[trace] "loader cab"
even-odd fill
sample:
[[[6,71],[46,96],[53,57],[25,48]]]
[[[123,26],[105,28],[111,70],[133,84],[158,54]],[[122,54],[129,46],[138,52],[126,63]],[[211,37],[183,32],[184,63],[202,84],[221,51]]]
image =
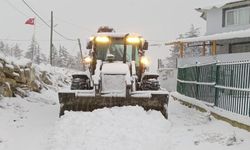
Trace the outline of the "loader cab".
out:
[[[113,61],[118,61],[126,63],[129,63],[134,60],[139,67],[139,46],[134,44],[124,44],[124,39],[122,38],[109,38],[112,40],[108,43],[96,43],[95,45],[95,49],[96,59],[99,60],[106,61],[108,60],[108,56],[113,55]]]
[[[148,49],[148,42],[143,39],[140,35],[128,34],[106,33],[100,33],[91,38],[87,45],[87,49],[90,49],[93,60],[91,66],[92,74],[94,74],[95,67],[97,60],[101,60],[103,62],[110,62],[110,58],[112,58],[111,62],[121,62],[129,64],[133,61],[135,63],[136,71],[139,81],[140,79],[142,74],[145,70],[145,64],[143,64],[141,60],[144,55],[144,51]]]

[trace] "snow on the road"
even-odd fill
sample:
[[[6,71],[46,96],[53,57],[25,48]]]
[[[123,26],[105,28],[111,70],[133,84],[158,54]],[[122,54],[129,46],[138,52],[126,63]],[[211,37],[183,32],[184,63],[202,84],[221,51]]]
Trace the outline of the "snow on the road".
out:
[[[65,116],[62,117],[55,128],[55,135],[52,139],[51,144],[53,150],[98,150],[128,150],[132,149],[141,150],[158,150],[165,149],[165,144],[168,143],[169,139],[168,133],[170,128],[170,123],[162,116],[160,112],[154,111],[145,112],[142,107],[115,107],[110,109],[107,108],[85,113],[85,112],[80,113],[78,112],[67,112]]]
[[[169,121],[173,124],[168,136],[171,136],[171,141],[169,141],[170,146],[170,150],[190,149],[191,150],[209,150],[213,149],[224,150],[248,150],[250,143],[250,133],[244,130],[237,128],[233,127],[229,124],[225,122],[217,120],[211,116],[207,113],[203,113],[196,110],[192,108],[189,108],[180,104],[179,102],[172,99],[169,107]]]
[[[193,150],[207,150],[211,149],[230,150],[238,149],[245,150],[249,150],[250,140],[250,133],[241,129],[235,128],[224,122],[216,120],[207,113],[203,113],[193,109],[183,106],[179,102],[171,100],[169,107],[169,120],[165,120],[159,112],[154,111],[146,112],[141,107],[124,107],[120,108],[116,107],[111,109],[103,109],[92,112],[68,112],[60,119],[55,127],[54,135],[50,139],[51,150],[92,150],[96,149],[117,150],[126,150],[130,149],[145,150],[161,150],[165,149],[172,150],[188,149]]]
[[[0,102],[0,150],[17,150],[21,149],[30,150],[85,150],[100,150],[107,149],[111,150],[116,149],[126,150],[133,149],[175,150],[185,149],[194,150],[208,150],[212,149],[227,150],[248,150],[250,143],[250,132],[233,127],[227,123],[215,119],[206,113],[202,113],[194,109],[181,105],[178,101],[170,100],[169,109],[169,120],[164,119],[160,112],[154,111],[145,111],[139,107],[115,107],[111,109],[106,108],[97,110],[93,112],[68,112],[61,118],[58,117],[59,111],[59,106],[57,100],[56,92],[43,90],[42,94],[31,93],[31,97],[23,99],[19,98],[3,98]]]
[[[57,102],[55,101],[57,98],[56,92],[48,91],[43,91],[43,95],[36,93],[30,93],[30,97],[23,99],[19,97],[13,98],[6,98],[0,99],[0,150],[45,150],[47,145],[47,140],[50,133],[50,129],[53,128],[54,124],[58,118],[58,114],[59,108]]]

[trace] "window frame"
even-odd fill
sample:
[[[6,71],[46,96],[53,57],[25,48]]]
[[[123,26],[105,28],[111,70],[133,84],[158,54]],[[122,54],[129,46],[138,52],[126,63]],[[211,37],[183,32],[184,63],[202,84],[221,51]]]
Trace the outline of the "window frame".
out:
[[[237,6],[235,7],[225,8],[223,9],[223,13],[222,18],[223,16],[222,20],[223,18],[222,23],[222,27],[231,27],[245,25],[250,25],[250,20],[250,16],[249,18],[249,22],[248,20],[249,23],[245,24],[242,24],[239,22],[240,18],[239,20],[240,13],[239,15],[240,10],[245,9],[249,9],[250,12],[250,4],[246,4],[244,5]],[[236,16],[235,24],[231,25],[228,25],[227,22],[227,12],[229,12],[232,11],[236,13],[237,13]]]

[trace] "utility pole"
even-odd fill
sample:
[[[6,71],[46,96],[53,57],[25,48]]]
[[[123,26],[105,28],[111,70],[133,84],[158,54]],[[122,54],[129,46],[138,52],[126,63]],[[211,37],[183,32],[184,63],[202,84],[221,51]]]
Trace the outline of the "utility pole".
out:
[[[50,63],[52,67],[52,58],[53,44],[53,11],[51,11],[51,24],[50,29],[51,27],[50,34]]]
[[[82,46],[81,46],[81,42],[80,39],[78,38],[79,50],[80,50],[81,59],[83,61],[83,53],[82,53]],[[85,71],[85,65],[84,64],[82,64],[83,65],[83,71]],[[82,63],[82,62],[81,62]]]

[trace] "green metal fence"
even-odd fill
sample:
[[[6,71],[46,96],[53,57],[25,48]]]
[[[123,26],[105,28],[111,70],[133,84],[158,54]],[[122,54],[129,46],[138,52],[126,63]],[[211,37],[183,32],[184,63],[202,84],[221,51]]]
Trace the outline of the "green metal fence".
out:
[[[214,63],[205,65],[197,65],[190,67],[182,68],[178,68],[178,74],[177,91],[182,94],[208,103],[213,104],[218,107],[229,111],[243,115],[250,116],[250,62],[240,62],[238,63],[217,63],[219,64]]]

